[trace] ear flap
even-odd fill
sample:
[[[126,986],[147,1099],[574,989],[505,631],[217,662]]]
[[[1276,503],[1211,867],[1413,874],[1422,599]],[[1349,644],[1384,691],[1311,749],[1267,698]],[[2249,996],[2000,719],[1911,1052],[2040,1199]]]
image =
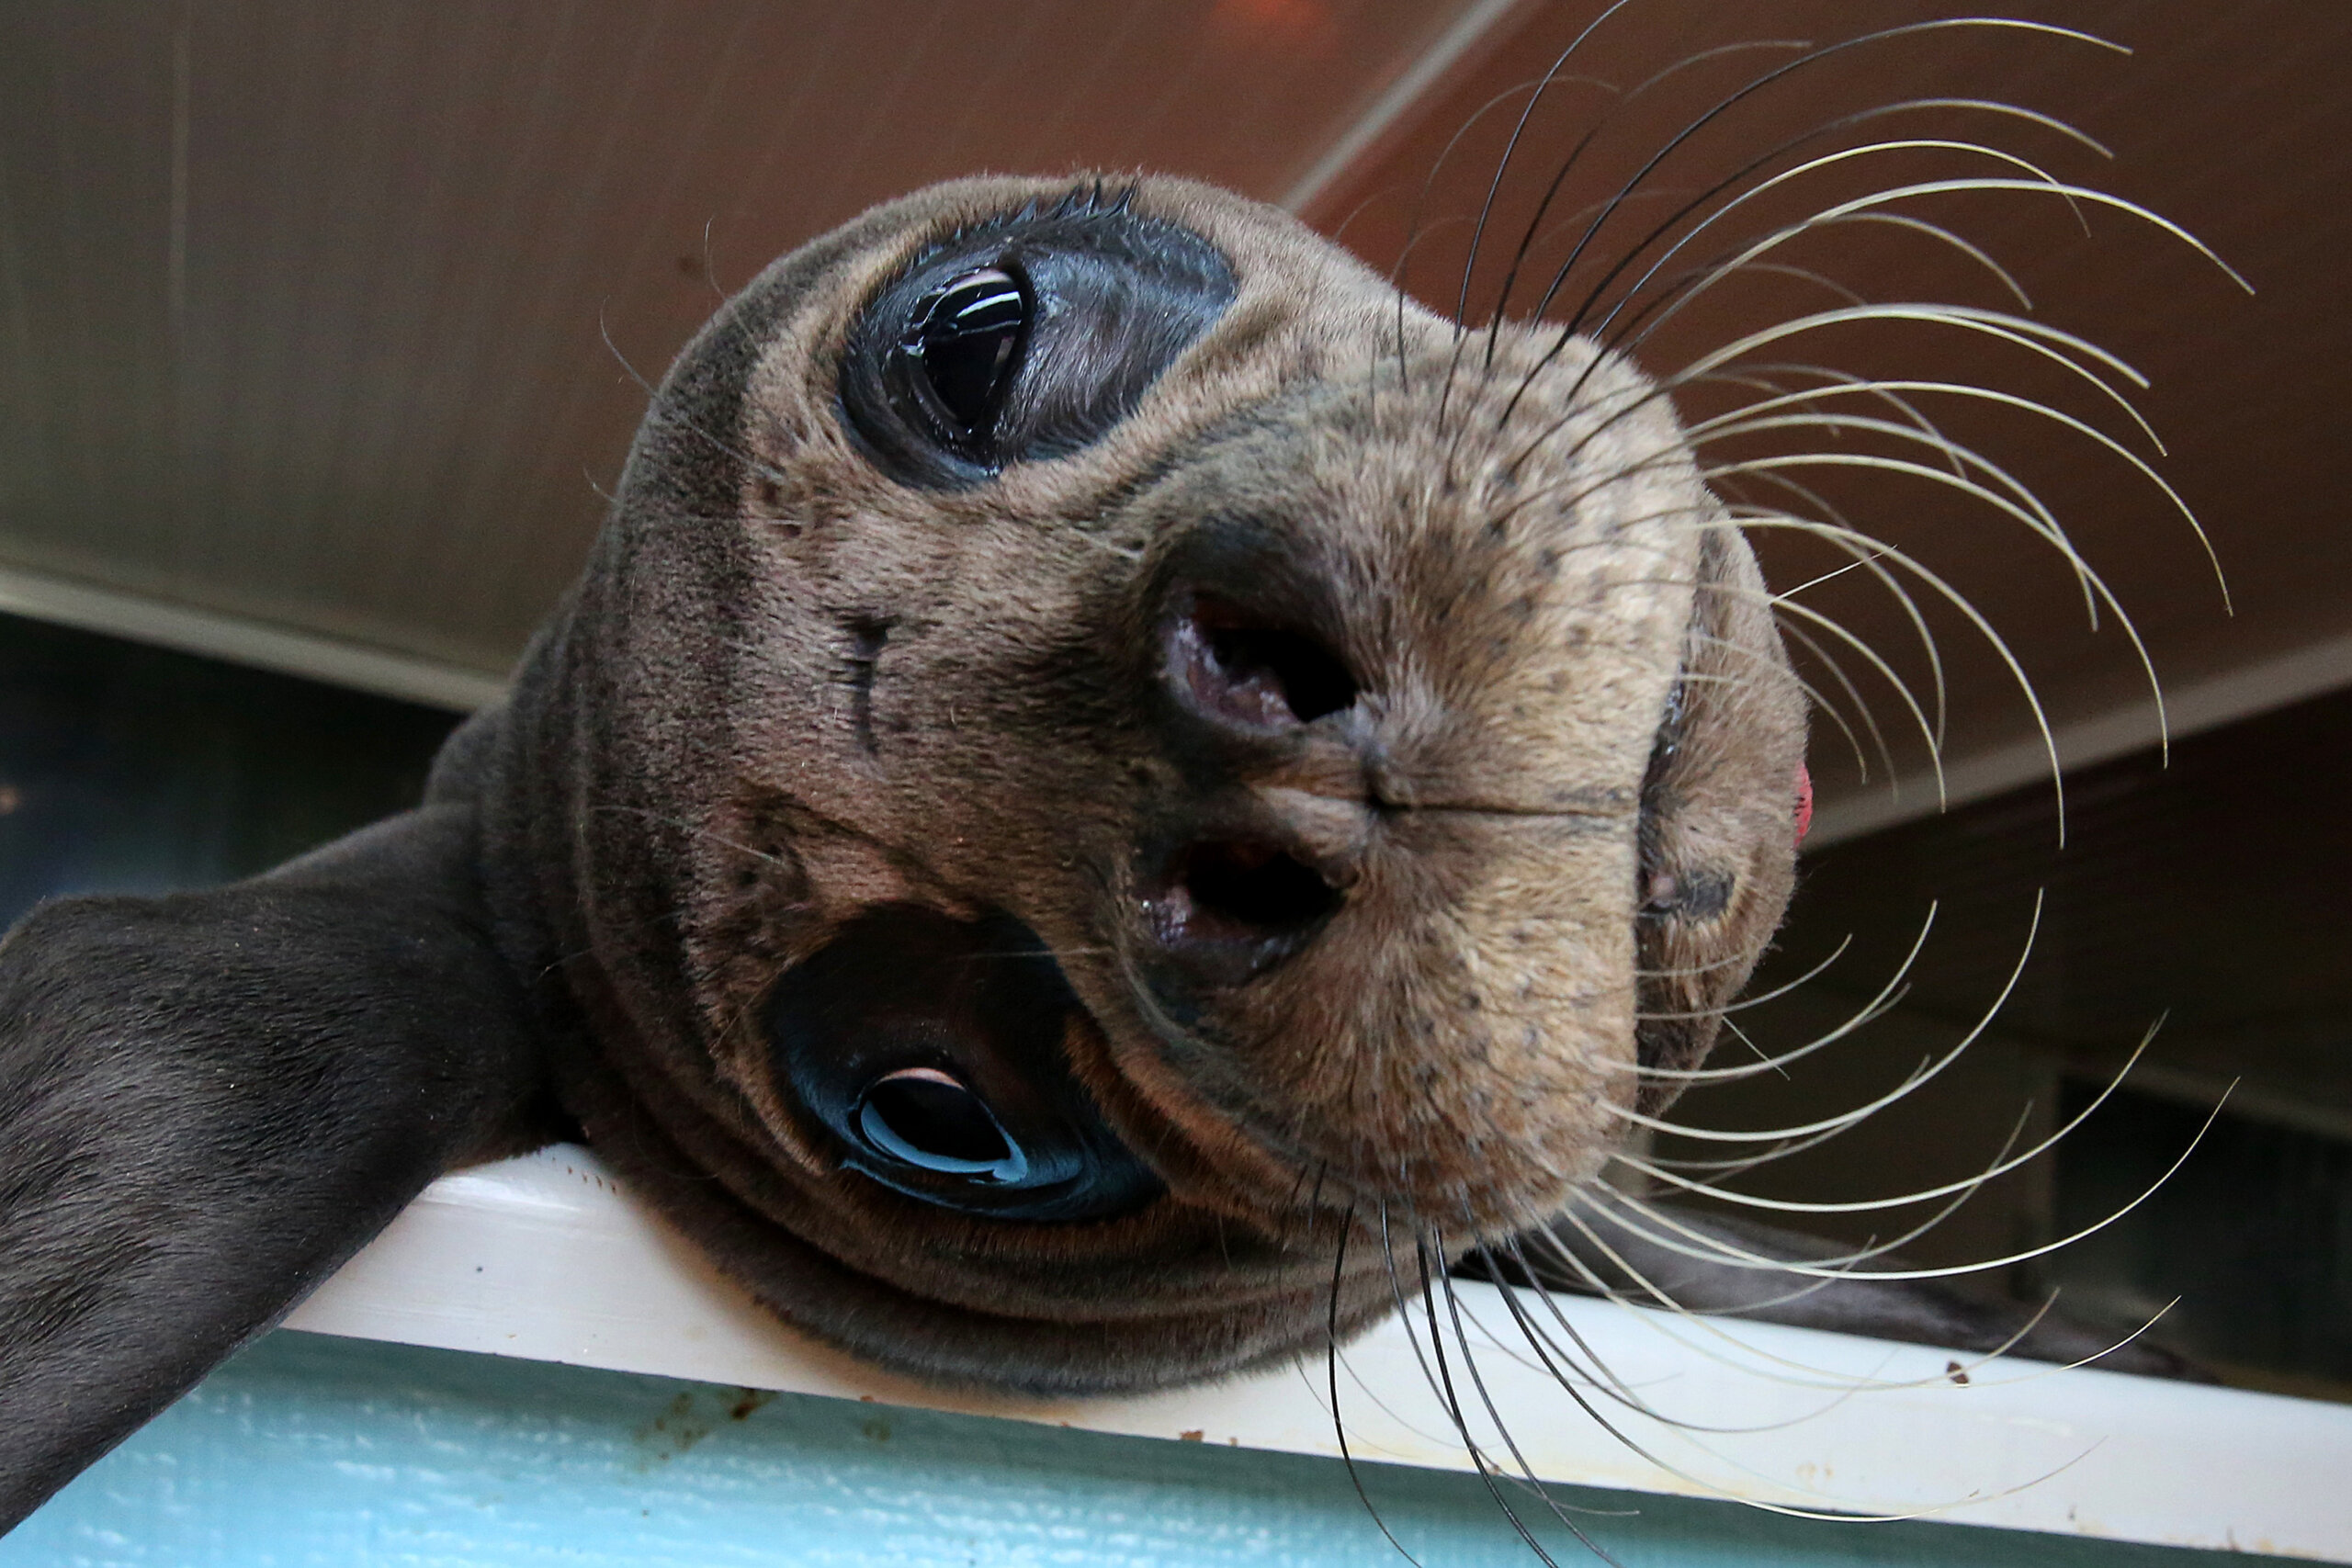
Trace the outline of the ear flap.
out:
[[[542,1102],[537,1038],[521,987],[492,942],[477,893],[473,808],[445,804],[381,823],[262,877],[216,891],[151,898],[84,897],[44,906],[0,942],[0,1530],[7,1528],[280,1316],[383,1226],[428,1181],[453,1164],[528,1142]]]

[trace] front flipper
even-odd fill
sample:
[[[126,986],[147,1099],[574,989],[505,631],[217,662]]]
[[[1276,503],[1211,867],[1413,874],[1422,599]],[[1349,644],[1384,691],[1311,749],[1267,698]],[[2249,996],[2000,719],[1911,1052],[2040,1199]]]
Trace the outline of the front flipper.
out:
[[[262,877],[216,891],[144,898],[94,896],[39,908],[0,943],[0,1530],[9,1527],[286,1312],[382,1227],[424,1184],[453,1163],[527,1143],[540,1100],[538,1053],[521,987],[491,942],[475,889],[473,811],[440,805],[379,824]]]

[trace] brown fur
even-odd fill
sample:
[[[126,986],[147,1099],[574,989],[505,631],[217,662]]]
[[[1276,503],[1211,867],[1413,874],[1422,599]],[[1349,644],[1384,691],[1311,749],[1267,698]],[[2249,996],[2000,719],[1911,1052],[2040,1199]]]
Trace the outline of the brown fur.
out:
[[[1059,1392],[1154,1387],[1264,1361],[1379,1317],[1392,1303],[1379,1222],[1465,1246],[1546,1220],[1625,1130],[1622,1109],[1662,1102],[1637,1066],[1692,1065],[1713,1038],[1708,1012],[1736,990],[1779,919],[1792,876],[1791,794],[1804,723],[1747,548],[1696,477],[1668,404],[1630,367],[1520,327],[1465,340],[1292,220],[1219,191],[1169,179],[1142,182],[1131,204],[1207,238],[1238,279],[1234,302],[1099,442],[964,490],[911,490],[876,468],[838,415],[836,371],[857,310],[929,244],[1068,184],[982,178],[896,201],[775,264],[703,332],[660,389],[586,576],[532,650],[510,704],[478,718],[444,757],[434,797],[480,806],[497,937],[553,1029],[559,1092],[601,1152],[781,1316],[864,1355],[929,1377]],[[1065,1050],[1110,1125],[1169,1188],[1136,1213],[1063,1225],[986,1221],[913,1201],[845,1169],[775,1078],[758,1021],[767,987],[857,914],[883,904],[1010,912],[1044,938],[1085,1010]],[[1195,987],[1179,1020],[1151,975],[1145,845],[1170,824],[1225,823],[1281,841],[1344,895],[1325,930],[1293,957],[1244,982]],[[1160,627],[1201,582],[1312,601],[1363,701],[1317,726],[1205,753],[1170,739]],[[1201,541],[1211,519],[1241,526],[1256,554],[1238,569]],[[1330,1303],[1337,1237],[1352,1225],[1344,1281]]]

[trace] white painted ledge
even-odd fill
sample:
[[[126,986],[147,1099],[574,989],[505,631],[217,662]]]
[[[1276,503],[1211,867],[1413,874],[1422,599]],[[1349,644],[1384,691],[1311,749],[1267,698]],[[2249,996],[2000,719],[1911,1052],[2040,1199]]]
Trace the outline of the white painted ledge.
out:
[[[1839,1512],[1920,1515],[1958,1522],[2352,1562],[2352,1407],[2014,1362],[1974,1367],[1963,1387],[1945,1374],[1953,1358],[1937,1350],[1770,1325],[1696,1325],[1592,1300],[1562,1298],[1566,1321],[1647,1403],[1705,1425],[1777,1429],[1702,1438],[1623,1412],[1588,1393],[1658,1464],[1611,1437],[1533,1363],[1493,1287],[1462,1285],[1464,1308],[1497,1337],[1470,1328],[1481,1374],[1526,1461],[1542,1478],[1611,1488],[1733,1497]],[[1337,1456],[1321,1360],[1208,1387],[1142,1398],[1044,1404],[948,1394],[881,1373],[786,1330],[709,1268],[583,1149],[562,1146],[443,1179],[287,1321],[296,1329],[756,1387],[1012,1417],[1098,1431]],[[1356,1458],[1461,1470],[1470,1464],[1425,1380],[1406,1326],[1391,1321],[1345,1350],[1340,1398]],[[1855,1379],[1917,1385],[1839,1393]],[[1452,1371],[1464,1400],[1477,1403],[1457,1360]],[[1815,1370],[1791,1385],[1791,1363]]]

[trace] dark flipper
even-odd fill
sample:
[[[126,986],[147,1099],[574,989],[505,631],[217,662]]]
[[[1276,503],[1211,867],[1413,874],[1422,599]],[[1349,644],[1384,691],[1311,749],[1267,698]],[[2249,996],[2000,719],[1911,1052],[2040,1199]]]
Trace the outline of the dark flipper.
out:
[[[487,938],[475,893],[471,809],[443,805],[382,823],[264,877],[206,894],[64,899],[36,911],[0,944],[0,1529],[12,1524],[282,1314],[381,1228],[423,1185],[454,1163],[526,1141],[541,1076],[521,988]]]
[[[2116,1333],[2081,1324],[2054,1310],[2006,1299],[1985,1299],[1935,1280],[1875,1281],[1863,1278],[1823,1278],[1697,1258],[1645,1237],[1604,1214],[1585,1207],[1577,1213],[1591,1233],[1563,1222],[1552,1231],[1558,1247],[1531,1236],[1517,1249],[1538,1283],[1551,1289],[1615,1296],[1635,1304],[1658,1305],[1660,1294],[1689,1310],[1981,1353],[1996,1352],[2060,1364],[2088,1361],[2104,1371],[2211,1382],[2209,1372],[2170,1351],[2137,1341],[2111,1349],[2136,1324]],[[1816,1237],[1665,1204],[1678,1224],[1744,1257],[1836,1267],[1851,1250]],[[1856,1274],[1905,1268],[1900,1258],[1883,1255],[1855,1265]],[[1574,1256],[1581,1269],[1557,1255],[1560,1248]]]

